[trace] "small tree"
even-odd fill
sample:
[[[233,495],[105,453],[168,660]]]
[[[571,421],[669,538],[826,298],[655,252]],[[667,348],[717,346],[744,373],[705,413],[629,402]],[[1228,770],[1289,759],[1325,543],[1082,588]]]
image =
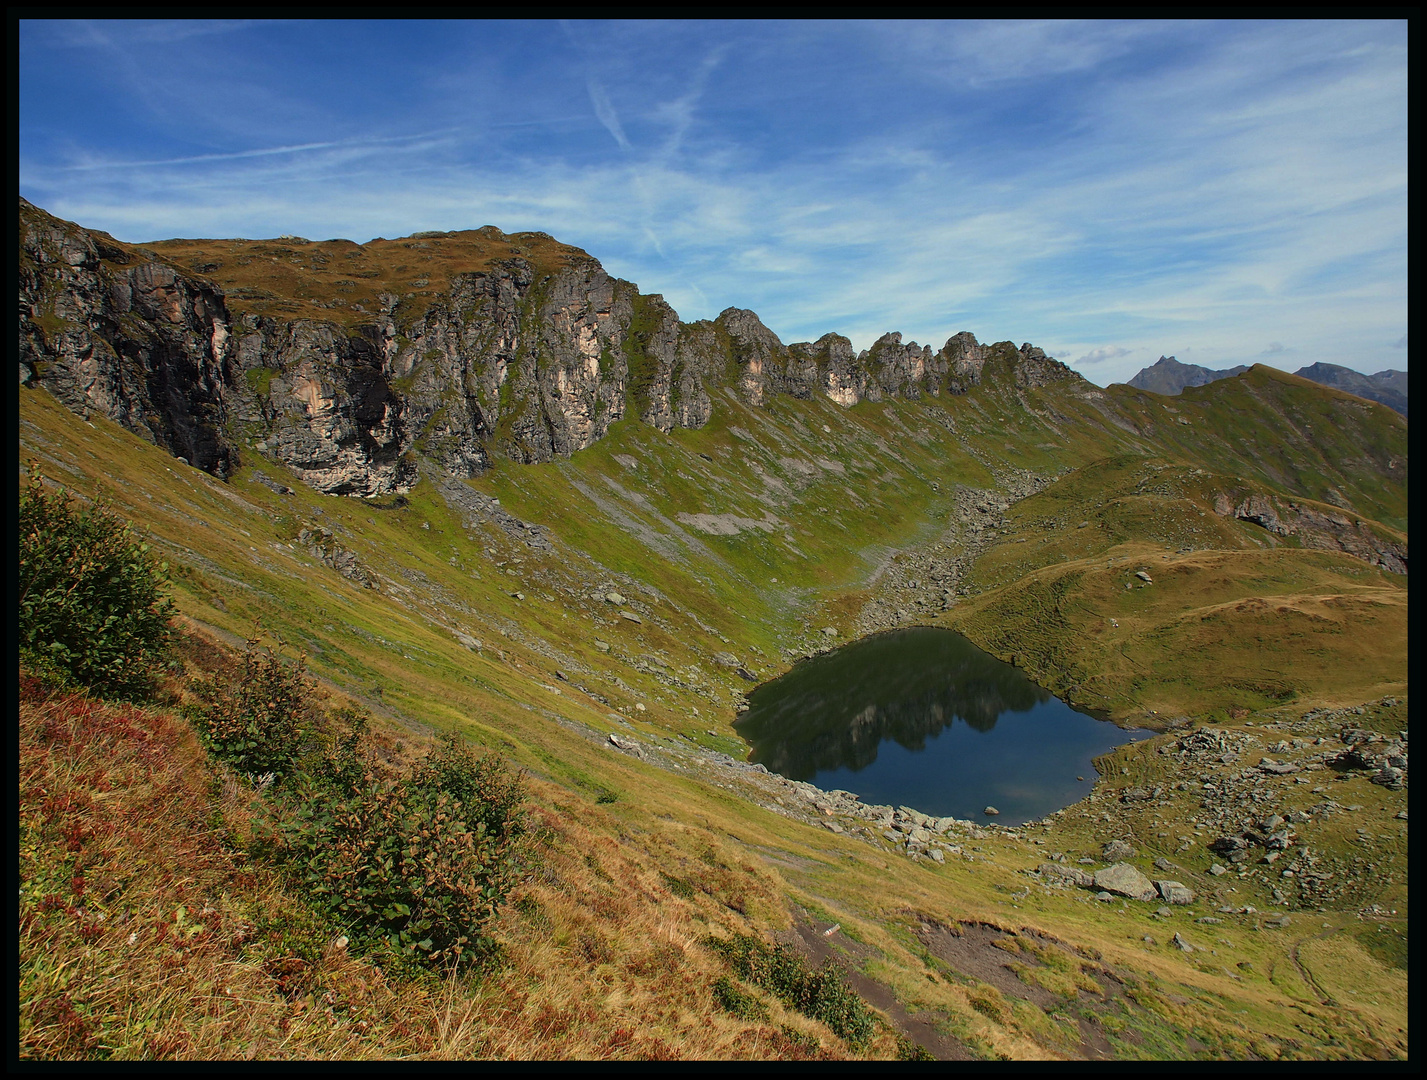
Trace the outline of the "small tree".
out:
[[[20,651],[30,659],[104,695],[134,697],[151,689],[157,658],[169,640],[173,605],[167,594],[167,563],[159,564],[102,495],[87,507],[79,507],[69,492],[47,490],[37,464],[32,462],[19,507],[18,619]]]
[[[478,758],[458,737],[448,735],[404,780],[383,780],[369,774],[351,791],[315,778],[291,792],[292,813],[281,823],[292,870],[314,899],[350,932],[361,949],[384,948],[397,964],[448,970],[489,958],[493,945],[485,930],[514,881],[516,851],[522,831],[519,808],[525,794],[522,778],[493,753]]]
[[[196,728],[210,750],[240,773],[252,778],[279,779],[302,769],[302,760],[320,749],[321,736],[313,693],[316,685],[306,671],[305,658],[300,656],[292,665],[283,661],[283,640],[278,639],[276,648],[262,648],[256,635],[246,642],[241,673],[222,684],[195,685],[204,701],[193,713]]]

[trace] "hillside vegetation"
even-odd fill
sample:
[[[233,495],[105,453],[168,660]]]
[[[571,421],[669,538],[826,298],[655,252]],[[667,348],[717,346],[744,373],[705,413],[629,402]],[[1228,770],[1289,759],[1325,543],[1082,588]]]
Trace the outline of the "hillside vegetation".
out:
[[[1352,772],[1318,772],[1331,791],[1284,776],[1257,788],[1217,761],[1202,774],[1245,809],[1345,807],[1299,827],[1319,862],[1290,880],[1261,865],[1213,876],[1207,798],[1182,789],[1181,728],[1116,750],[1093,799],[1021,831],[975,828],[945,867],[820,823],[827,817],[763,775],[718,763],[744,753],[731,725],[745,691],[807,652],[887,624],[948,623],[1075,700],[1142,724],[1185,715],[1230,739],[1334,738],[1345,723],[1393,734],[1406,726],[1406,580],[1343,552],[1309,549],[1214,509],[1215,494],[1257,491],[1380,509],[1370,528],[1405,545],[1405,433],[1340,394],[1261,375],[1186,392],[1179,424],[1152,395],[980,387],[960,399],[924,402],[718,401],[706,427],[663,433],[630,420],[575,457],[528,467],[501,462],[475,482],[428,474],[408,495],[367,500],[324,498],[274,462],[257,459],[225,483],[186,466],[98,415],[84,422],[36,389],[21,393],[21,455],[86,498],[102,487],[170,564],[189,677],[231,665],[255,620],[302,651],[329,701],[365,710],[393,762],[418,761],[443,731],[499,754],[525,773],[529,862],[490,926],[500,958],[461,976],[410,975],[363,954],[248,841],[262,801],[205,755],[177,706],[188,693],[140,710],[22,688],[22,880],[21,1053],[43,1056],[785,1057],[930,1054],[990,1058],[1362,1058],[1406,1055],[1405,908],[1405,797]],[[1054,855],[1072,864],[1128,833],[1143,868],[1164,857],[1200,897],[1190,908],[1104,902],[1029,872]],[[827,957],[875,1018],[870,1035],[852,1040],[796,1006],[798,985],[709,940],[780,945],[810,973]],[[1209,430],[1213,407],[1263,432],[1317,409],[1365,447],[1349,461],[1304,440],[1291,473],[1264,454],[1235,463]],[[1187,398],[1235,392],[1202,413],[1184,413]],[[1159,784],[1167,792],[1150,803],[1120,797]]]
[[[21,579],[19,1053],[26,1058],[826,1058],[1323,1060],[1408,1058],[1408,455],[1407,420],[1385,406],[1261,366],[1167,397],[1121,385],[1099,390],[1036,347],[954,334],[938,351],[888,334],[859,354],[839,335],[785,345],[748,310],[693,323],[552,237],[483,230],[383,241],[175,240],[137,247],[59,220],[21,200],[19,444],[24,491],[65,489],[97,540],[50,551],[27,502]],[[734,726],[754,686],[863,635],[914,625],[950,627],[1081,709],[1145,734],[1098,759],[1093,795],[1017,829],[864,804],[754,767]]]

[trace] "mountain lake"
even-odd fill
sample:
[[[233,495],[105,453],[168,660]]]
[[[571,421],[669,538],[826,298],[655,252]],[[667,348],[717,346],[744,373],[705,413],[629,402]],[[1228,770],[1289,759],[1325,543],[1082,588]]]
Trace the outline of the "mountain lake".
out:
[[[797,664],[788,674],[755,688],[735,728],[752,749],[748,759],[788,778],[856,793],[865,804],[907,805],[926,814],[1013,826],[1042,817],[1088,796],[1098,775],[1091,760],[1124,743],[1149,737],[1152,731],[1122,728],[1072,707],[1030,681],[1022,671],[989,655],[954,630],[920,627],[877,634]],[[982,813],[988,805],[1001,811],[994,817]]]

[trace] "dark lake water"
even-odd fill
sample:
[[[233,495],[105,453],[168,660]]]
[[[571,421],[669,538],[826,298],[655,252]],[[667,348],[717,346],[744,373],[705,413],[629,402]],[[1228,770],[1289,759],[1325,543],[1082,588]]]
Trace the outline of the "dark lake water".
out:
[[[866,804],[908,805],[928,814],[1016,825],[1076,802],[1089,793],[1097,776],[1091,760],[1127,741],[1149,737],[1150,732],[1124,729],[1075,709],[1030,681],[1022,671],[985,653],[960,634],[936,628],[913,628],[873,636],[799,664],[783,677],[756,688],[735,728],[752,747],[750,759],[785,777],[858,794]],[[1000,810],[999,817],[982,815],[988,804]]]

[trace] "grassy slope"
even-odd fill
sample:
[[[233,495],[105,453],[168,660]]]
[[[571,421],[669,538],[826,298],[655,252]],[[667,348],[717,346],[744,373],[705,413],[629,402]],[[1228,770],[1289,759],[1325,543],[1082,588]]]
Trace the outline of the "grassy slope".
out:
[[[229,309],[234,315],[252,314],[286,320],[303,318],[335,322],[350,329],[367,322],[381,310],[381,293],[397,296],[396,319],[402,327],[448,293],[454,276],[489,270],[496,262],[520,256],[531,264],[538,277],[588,257],[584,252],[539,233],[505,234],[489,228],[388,240],[381,237],[360,245],[348,240],[307,241],[285,238],[258,241],[237,239],[169,240],[143,245],[114,245],[151,257],[159,257],[217,283],[225,292]]]
[[[972,579],[982,594],[947,618],[1000,656],[1012,655],[1045,685],[1119,717],[1157,713],[1223,716],[1230,707],[1262,708],[1297,700],[1354,703],[1364,697],[1406,692],[1407,581],[1342,554],[1291,548],[1256,526],[1215,515],[1213,496],[1242,482],[1158,459],[1121,456],[1076,471],[1015,507],[998,543],[977,562]],[[1138,580],[1136,571],[1150,573],[1152,585]]]
[[[705,843],[731,852],[721,860],[768,877],[771,903],[745,917],[755,931],[783,926],[782,896],[824,913],[877,953],[868,963],[907,1005],[939,1012],[943,1028],[981,1055],[1021,1057],[1072,1053],[1048,1014],[1027,1006],[988,1010],[977,985],[932,964],[914,932],[920,918],[1037,926],[1092,953],[1135,982],[1140,1003],[1121,1018],[1120,1054],[1175,1057],[1202,1045],[1209,1056],[1373,1054],[1392,1045],[1391,1024],[1350,1005],[1311,1006],[1338,1044],[1305,1032],[1299,1005],[1316,996],[1287,976],[1289,942],[1234,919],[1215,929],[1264,976],[1226,975],[1221,964],[1143,949],[1135,924],[1146,917],[1047,892],[1014,901],[1018,871],[1038,861],[1021,840],[985,839],[975,863],[935,870],[770,813],[707,783],[612,754],[589,736],[620,729],[656,746],[679,736],[735,752],[730,703],[746,684],[710,659],[728,649],[764,676],[782,668],[779,648],[802,645],[890,550],[939,533],[954,485],[991,486],[990,466],[1062,471],[1155,447],[1150,434],[1124,431],[1086,399],[986,388],[953,402],[865,404],[853,409],[780,399],[764,412],[721,400],[709,428],[665,435],[629,422],[571,461],[526,468],[502,465],[476,483],[513,512],[551,527],[557,547],[545,557],[486,525],[465,526],[425,483],[400,510],[317,496],[269,462],[260,467],[297,490],[280,497],[242,473],[228,486],[186,468],[103,420],[84,425],[38,391],[21,395],[21,456],[37,453],[50,476],[86,492],[103,476],[119,506],[169,552],[184,613],[221,633],[244,635],[255,617],[308,650],[315,671],[410,730],[455,728],[508,753],[536,773],[546,805],[583,831],[552,842],[570,877],[560,905],[599,885],[567,852],[611,844],[658,872],[682,878]],[[1358,619],[1311,599],[1331,593],[1405,612],[1405,588],[1318,553],[1258,550],[1239,527],[1179,514],[1203,545],[1147,590],[1121,596],[1123,571],[1104,563],[1165,553],[1151,524],[1171,515],[1120,503],[1093,544],[1079,537],[1036,570],[968,605],[965,622],[1065,579],[1071,557],[1087,562],[1063,608],[1069,628],[1047,656],[1056,671],[1089,639],[1108,656],[1107,638],[1075,631],[1121,610],[1123,667],[1108,670],[1104,698],[1167,705],[1185,687],[1135,678],[1200,628],[1185,612],[1219,606],[1232,622],[1265,618],[1234,606],[1257,594],[1324,618]],[[612,993],[595,952],[579,961],[568,949],[531,962],[534,981],[560,970],[564,1009],[602,1009]],[[379,591],[354,586],[301,551],[294,538],[305,522],[323,523],[386,580]],[[1375,694],[1406,666],[1389,655],[1377,669],[1298,691],[1302,699]],[[1388,487],[1373,470],[1321,472],[1353,504],[1391,507]],[[777,517],[779,528],[712,537],[678,522],[679,513]],[[1045,833],[1051,846],[1098,855],[1099,820],[1073,816]],[[987,585],[1018,567],[998,548],[977,571]],[[494,1032],[504,999],[483,1000],[471,1024]],[[634,945],[614,914],[600,926],[620,956]],[[596,594],[613,586],[644,620],[633,624]],[[1342,934],[1321,948],[1366,964],[1354,939]],[[1402,1000],[1383,969],[1384,1016],[1396,1016]],[[731,1043],[678,1042],[690,1053],[726,1052]],[[1201,440],[1183,455],[1207,464],[1216,452]],[[1082,503],[1115,485],[1100,477],[1079,497]],[[481,639],[478,651],[459,645],[455,630]],[[608,810],[592,802],[606,790],[619,798]],[[555,1047],[529,1032],[531,1054]],[[944,409],[956,434],[930,417]],[[1192,708],[1229,705],[1200,696]]]

